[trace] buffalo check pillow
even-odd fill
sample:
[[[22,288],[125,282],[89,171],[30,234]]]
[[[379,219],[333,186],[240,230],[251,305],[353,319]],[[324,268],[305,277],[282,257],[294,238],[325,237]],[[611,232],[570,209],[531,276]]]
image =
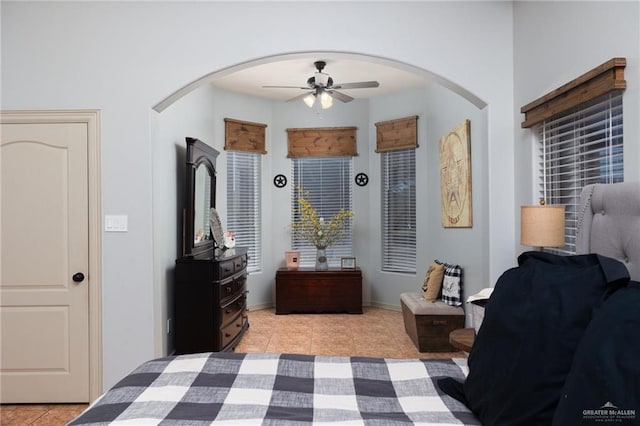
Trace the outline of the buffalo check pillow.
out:
[[[462,277],[462,269],[459,265],[445,264],[444,276],[442,286],[442,301],[447,304],[453,306],[462,306],[462,290],[463,286]]]

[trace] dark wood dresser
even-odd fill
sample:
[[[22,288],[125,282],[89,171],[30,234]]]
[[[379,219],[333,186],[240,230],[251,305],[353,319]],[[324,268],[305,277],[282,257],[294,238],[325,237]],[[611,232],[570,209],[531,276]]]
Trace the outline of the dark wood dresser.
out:
[[[281,267],[276,273],[276,314],[301,313],[344,312],[356,314],[362,314],[362,274],[360,268],[352,269],[331,268],[326,271],[317,271],[313,268],[300,268],[296,270],[290,270]]]
[[[183,257],[176,260],[175,278],[175,345],[177,354],[204,352],[230,351],[234,349],[249,325],[246,312],[246,307],[247,248],[235,248],[224,251],[216,250],[216,255],[208,258]]]

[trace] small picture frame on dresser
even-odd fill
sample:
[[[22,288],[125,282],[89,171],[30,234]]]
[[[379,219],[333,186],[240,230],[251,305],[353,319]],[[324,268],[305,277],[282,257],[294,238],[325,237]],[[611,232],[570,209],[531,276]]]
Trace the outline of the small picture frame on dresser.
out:
[[[341,269],[355,269],[356,267],[356,258],[354,257],[342,257],[341,260]]]

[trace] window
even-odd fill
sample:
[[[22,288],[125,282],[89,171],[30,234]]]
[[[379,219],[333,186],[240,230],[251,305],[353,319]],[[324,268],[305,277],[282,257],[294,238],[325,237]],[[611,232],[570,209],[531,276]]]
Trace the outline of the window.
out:
[[[261,154],[236,151],[227,151],[227,229],[234,232],[238,246],[247,247],[249,257],[247,270],[251,272],[261,271]]]
[[[298,187],[308,192],[304,195],[322,218],[330,218],[342,209],[352,210],[352,157],[303,157],[292,159],[292,174],[293,178],[292,193],[292,216],[294,221],[298,219],[297,215],[298,205]],[[329,260],[329,266],[340,266],[340,258],[352,256],[352,221],[347,221],[346,237],[337,243],[327,248],[327,256]],[[301,266],[315,266],[316,249],[312,244],[293,235],[292,240],[292,248],[301,251]]]
[[[382,193],[382,270],[391,272],[416,273],[416,230],[415,149],[404,149],[381,153]]]
[[[544,121],[537,129],[539,144],[539,192],[543,195],[546,178],[547,198],[548,204],[565,204],[565,247],[552,251],[560,253],[574,254],[579,202],[580,194],[583,187],[589,184],[600,183],[614,183],[623,181],[623,119],[622,92],[616,91],[600,97]],[[542,176],[542,170],[546,170],[546,176]]]

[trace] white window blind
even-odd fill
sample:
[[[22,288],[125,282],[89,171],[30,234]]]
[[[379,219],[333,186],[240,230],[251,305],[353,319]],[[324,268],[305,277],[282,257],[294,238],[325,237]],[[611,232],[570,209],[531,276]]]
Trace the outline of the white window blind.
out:
[[[575,254],[577,220],[581,212],[578,211],[581,191],[583,187],[589,184],[622,182],[624,178],[623,167],[623,117],[622,92],[612,92],[551,119],[544,121],[538,128],[539,151],[538,172],[539,193],[542,199],[546,180],[547,204],[565,204],[565,247],[549,250],[558,253]]]
[[[261,154],[236,151],[227,151],[227,225],[226,229],[234,232],[237,246],[242,247],[247,247],[249,257],[247,270],[251,272],[261,271]]]
[[[406,149],[381,153],[382,191],[382,270],[391,272],[416,273],[416,230],[415,149]]]
[[[292,173],[293,179],[291,205],[293,220],[298,221],[298,201],[299,187],[305,191],[305,197],[317,211],[319,216],[328,220],[341,210],[352,210],[352,157],[305,157],[292,159]],[[340,266],[340,257],[352,257],[352,220],[348,220],[345,225],[345,238],[327,248],[326,252],[330,266]],[[316,247],[307,241],[293,234],[291,244],[293,249],[301,251],[301,266],[315,266]]]

